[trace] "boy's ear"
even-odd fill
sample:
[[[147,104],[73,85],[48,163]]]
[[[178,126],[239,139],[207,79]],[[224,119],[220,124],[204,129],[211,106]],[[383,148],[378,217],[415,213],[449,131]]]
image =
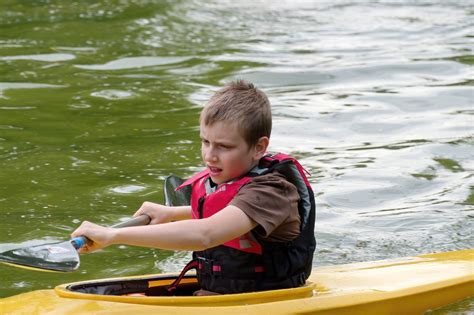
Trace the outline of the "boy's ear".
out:
[[[267,150],[269,143],[269,138],[265,136],[264,136],[260,138],[259,139],[255,145],[255,152],[254,150],[255,155],[255,159],[258,160],[263,157]]]

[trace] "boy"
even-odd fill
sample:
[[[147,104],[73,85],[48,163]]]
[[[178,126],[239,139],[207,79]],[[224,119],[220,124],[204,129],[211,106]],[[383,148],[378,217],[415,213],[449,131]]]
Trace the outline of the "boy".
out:
[[[199,282],[202,288],[196,295],[235,293],[302,286],[310,273],[315,244],[314,235],[314,197],[310,186],[299,163],[291,157],[280,154],[273,156],[266,155],[270,137],[272,121],[270,104],[265,94],[250,83],[240,80],[230,83],[218,91],[204,108],[200,117],[200,130],[202,156],[206,169],[187,180],[182,186],[192,185],[191,206],[168,207],[146,201],[134,215],[146,214],[152,219],[149,226],[109,229],[85,221],[71,236],[85,235],[94,242],[80,252],[91,251],[114,244],[123,244],[177,250],[193,250],[193,261],[186,266],[183,272],[196,267]]]

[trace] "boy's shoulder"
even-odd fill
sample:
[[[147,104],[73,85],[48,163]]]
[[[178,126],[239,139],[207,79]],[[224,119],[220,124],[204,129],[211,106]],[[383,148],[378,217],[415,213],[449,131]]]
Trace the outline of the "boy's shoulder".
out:
[[[286,176],[277,170],[272,170],[271,172],[260,175],[253,177],[247,185],[254,186],[267,186],[271,189],[286,189],[290,188],[295,187],[286,177]]]

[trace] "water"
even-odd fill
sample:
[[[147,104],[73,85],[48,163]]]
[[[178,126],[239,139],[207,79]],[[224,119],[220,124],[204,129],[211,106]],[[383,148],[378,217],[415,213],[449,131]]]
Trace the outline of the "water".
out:
[[[470,1],[372,1],[368,2],[260,1],[79,1],[75,2],[6,0],[0,4],[0,174],[1,250],[65,239],[83,219],[110,225],[131,215],[146,200],[162,202],[162,179],[172,173],[186,178],[200,166],[197,120],[201,107],[217,88],[230,79],[241,78],[252,81],[270,95],[275,120],[270,149],[295,154],[311,174],[318,207],[316,230],[318,246],[314,262],[316,266],[388,258],[472,247],[474,191],[473,178],[473,45],[472,23],[474,10]],[[7,267],[0,267],[1,297],[73,281],[94,278],[179,270],[190,256],[184,253],[119,246],[81,257],[80,271],[72,274],[44,274]]]

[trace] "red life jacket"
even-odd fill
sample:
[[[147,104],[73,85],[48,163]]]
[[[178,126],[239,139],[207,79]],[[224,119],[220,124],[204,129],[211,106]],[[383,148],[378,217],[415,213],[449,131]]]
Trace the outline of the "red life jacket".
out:
[[[203,289],[220,293],[236,293],[302,286],[309,276],[312,268],[312,259],[316,244],[314,234],[315,206],[313,192],[302,167],[297,160],[285,154],[280,153],[273,155],[268,155],[262,158],[257,167],[241,178],[218,185],[215,191],[209,192],[209,171],[205,170],[196,174],[176,189],[192,185],[191,203],[193,219],[199,219],[209,217],[226,207],[244,185],[250,182],[253,177],[277,171],[285,176],[289,182],[295,185],[300,196],[298,207],[300,218],[300,233],[297,238],[289,242],[271,242],[256,238],[252,232],[226,242],[220,246],[192,253],[194,258],[183,270],[183,275],[188,269],[196,268],[199,282]],[[177,283],[170,286],[170,292],[176,288]]]
[[[182,184],[179,188],[192,184],[191,204],[192,210],[192,218],[197,219],[208,218],[216,213],[226,207],[239,191],[241,187],[250,182],[252,178],[248,176],[243,177],[235,181],[224,183],[218,186],[215,191],[208,195],[206,191],[206,182],[209,177],[209,173],[207,169],[198,173]],[[254,238],[250,232],[238,238],[225,242],[223,245],[246,252],[261,254],[262,250],[260,245]]]

